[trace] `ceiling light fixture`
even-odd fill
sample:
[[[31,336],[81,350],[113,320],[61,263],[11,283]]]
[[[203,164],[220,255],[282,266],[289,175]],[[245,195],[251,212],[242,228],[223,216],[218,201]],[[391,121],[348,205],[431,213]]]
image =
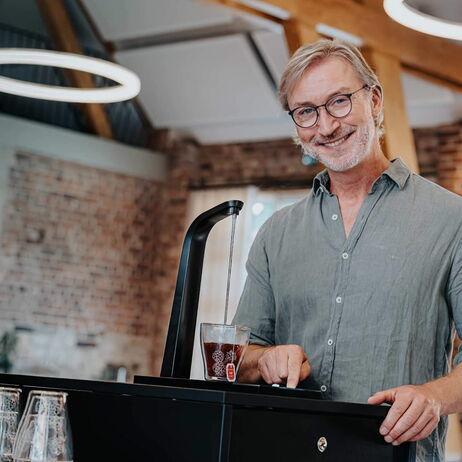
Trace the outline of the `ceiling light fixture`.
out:
[[[444,20],[421,12],[411,7],[402,0],[384,0],[383,6],[387,14],[394,20],[402,25],[424,33],[449,39],[458,40],[462,40],[462,23]]]
[[[127,100],[137,96],[140,90],[140,80],[135,73],[117,64],[104,60],[77,54],[45,50],[18,48],[0,48],[0,64],[22,64],[51,66],[88,72],[116,81],[120,85],[100,88],[77,88],[45,85],[37,83],[21,81],[16,79],[0,76],[0,92],[33,98],[65,102],[84,103],[109,103]]]

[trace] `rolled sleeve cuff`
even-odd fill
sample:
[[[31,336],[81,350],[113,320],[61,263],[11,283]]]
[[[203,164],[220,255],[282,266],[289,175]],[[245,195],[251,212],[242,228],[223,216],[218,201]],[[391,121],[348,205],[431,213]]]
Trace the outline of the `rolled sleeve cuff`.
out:
[[[458,352],[455,356],[454,358],[453,365],[455,367],[462,363],[462,347],[459,347],[459,351]]]

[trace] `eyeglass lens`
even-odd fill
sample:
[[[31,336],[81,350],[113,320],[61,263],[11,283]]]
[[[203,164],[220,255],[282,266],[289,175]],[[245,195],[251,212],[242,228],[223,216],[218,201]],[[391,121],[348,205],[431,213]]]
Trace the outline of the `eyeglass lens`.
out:
[[[351,110],[351,98],[347,95],[337,95],[329,100],[325,105],[326,111],[332,116],[338,118],[347,116]],[[316,124],[319,114],[319,109],[313,107],[307,106],[298,108],[293,113],[294,121],[301,127],[308,128]]]

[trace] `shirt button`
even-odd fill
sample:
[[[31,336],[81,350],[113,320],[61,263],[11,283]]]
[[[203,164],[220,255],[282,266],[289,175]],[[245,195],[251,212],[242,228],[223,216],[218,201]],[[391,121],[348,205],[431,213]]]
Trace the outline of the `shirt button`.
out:
[[[321,385],[320,389],[323,393],[324,392],[327,390],[327,387],[324,385]]]
[[[345,253],[342,254],[342,258],[345,260],[349,258],[349,254],[345,252]]]
[[[327,343],[328,343],[329,347],[330,346],[333,344],[333,340],[331,339],[329,339]]]
[[[340,304],[342,301],[342,297],[338,296],[337,298],[336,296],[336,303]]]
[[[338,219],[338,215],[337,214],[333,214],[331,218],[332,218],[332,220],[336,221]]]

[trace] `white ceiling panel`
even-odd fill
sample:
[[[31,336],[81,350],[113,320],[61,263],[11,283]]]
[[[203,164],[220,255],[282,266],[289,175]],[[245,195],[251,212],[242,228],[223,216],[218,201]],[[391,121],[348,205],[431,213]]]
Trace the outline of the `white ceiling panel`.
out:
[[[434,84],[406,73],[401,74],[405,98],[406,109],[410,125],[415,128],[428,127],[454,122],[462,115],[462,98],[448,88]]]
[[[401,76],[407,106],[420,105],[447,104],[454,104],[454,94],[452,91],[445,87],[437,85],[416,77],[407,73],[402,73]]]
[[[176,128],[219,123],[238,122],[279,117],[282,112],[275,93],[268,82],[244,35],[233,35],[224,37],[122,51],[116,54],[117,61],[136,72],[141,80],[140,100],[151,118],[155,126]]]
[[[252,36],[268,66],[272,74],[278,83],[281,77],[285,67],[289,59],[289,53],[287,47],[283,28],[281,27],[279,31],[269,31],[261,30],[252,33]]]
[[[194,0],[82,0],[106,41],[118,41],[197,28],[230,24],[233,20],[233,13],[228,9]]]
[[[262,141],[266,140],[290,138],[295,132],[294,126],[290,118],[287,114],[282,114],[281,117],[269,120],[250,121],[241,123],[237,122],[224,124],[212,124],[201,126],[187,127],[181,131],[193,137],[202,144],[210,144],[229,143],[253,141]]]
[[[462,116],[462,103],[458,105],[438,105],[417,107],[413,107],[408,110],[408,116],[411,127],[416,128],[434,127],[440,125],[453,123],[454,121],[459,120]]]

